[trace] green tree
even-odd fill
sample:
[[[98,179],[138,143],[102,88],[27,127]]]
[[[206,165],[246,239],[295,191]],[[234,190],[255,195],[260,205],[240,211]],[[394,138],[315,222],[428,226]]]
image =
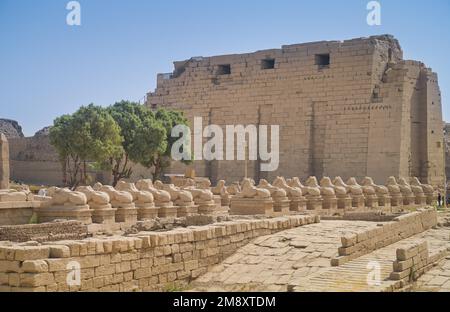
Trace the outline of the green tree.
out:
[[[72,115],[65,115],[55,120],[54,125],[50,131],[50,135],[51,143],[57,150],[61,160],[64,174],[64,183],[74,188],[81,184],[88,184],[87,168],[90,161],[96,164],[102,164],[112,157],[116,157],[123,152],[122,143],[123,140],[120,134],[120,127],[104,108],[91,104],[82,107]]]
[[[125,101],[121,101],[109,107],[108,111],[121,128],[121,134],[124,139],[123,144],[123,152],[115,157],[110,157],[108,165],[112,172],[114,187],[122,178],[129,178],[132,173],[132,166],[131,162],[141,164],[147,168],[154,157],[154,155],[165,151],[167,146],[166,136],[166,131],[162,124],[155,119],[155,115],[146,107],[137,103]]]
[[[172,145],[180,138],[178,137],[172,137],[172,130],[175,126],[180,125],[189,125],[187,120],[183,113],[178,111],[162,109],[159,109],[155,115],[157,121],[162,124],[166,132],[166,140],[167,144],[165,149],[154,154],[154,155],[149,163],[147,163],[146,167],[153,167],[154,169],[153,180],[161,179],[163,174],[164,170],[170,166],[172,161],[171,153],[172,149]],[[192,163],[190,160],[183,160],[182,162],[186,164]]]

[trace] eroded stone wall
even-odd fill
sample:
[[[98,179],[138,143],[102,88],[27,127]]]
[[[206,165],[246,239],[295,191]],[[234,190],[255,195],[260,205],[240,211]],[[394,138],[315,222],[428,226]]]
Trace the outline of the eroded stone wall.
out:
[[[100,239],[87,239],[79,241],[62,241],[39,246],[0,246],[0,291],[131,291],[140,290],[144,291],[165,290],[177,283],[186,283],[206,272],[212,266],[220,262],[254,238],[299,226],[319,222],[321,218],[313,216],[291,216],[281,218],[225,222],[207,226],[178,229],[168,232],[145,232],[132,237],[115,237]],[[75,262],[81,266],[81,286],[68,286],[67,279],[72,267],[67,264]]]

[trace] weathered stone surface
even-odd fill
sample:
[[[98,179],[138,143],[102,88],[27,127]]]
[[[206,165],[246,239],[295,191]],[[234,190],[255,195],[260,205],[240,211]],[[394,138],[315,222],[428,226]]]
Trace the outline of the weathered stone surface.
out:
[[[3,189],[9,189],[10,171],[9,154],[9,150],[8,141],[6,137],[3,133],[0,133],[0,190]]]

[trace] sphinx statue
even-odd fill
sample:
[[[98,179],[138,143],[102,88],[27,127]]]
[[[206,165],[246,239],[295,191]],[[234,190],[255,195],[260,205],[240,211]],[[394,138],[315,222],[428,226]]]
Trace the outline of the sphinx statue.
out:
[[[110,201],[110,197],[108,193],[94,190],[91,186],[80,186],[75,190],[82,193],[87,197],[87,203],[92,211],[92,220],[94,223],[105,224],[111,224],[115,222],[115,213],[117,209],[112,208]]]
[[[391,196],[389,195],[389,191],[387,187],[382,185],[378,185],[374,183],[373,179],[370,177],[365,177],[362,181],[361,183],[363,187],[363,189],[366,188],[364,192],[371,193],[375,193],[378,199],[378,206],[386,208],[390,208],[391,206]],[[367,207],[371,207],[369,203]]]
[[[290,211],[295,212],[305,211],[306,209],[306,203],[307,203],[306,199],[303,195],[302,190],[300,187],[290,186],[287,182],[284,177],[278,177],[273,181],[273,186],[284,189],[285,190],[290,201]]]
[[[356,183],[356,180],[354,178],[349,180],[351,183],[355,183],[356,184],[349,184],[344,182],[342,178],[338,176],[333,180],[333,184],[337,187],[346,189],[348,195],[351,197],[352,201],[352,208],[360,209],[364,209],[365,205],[365,200],[362,187]]]
[[[339,176],[332,181],[330,181],[330,182],[333,187],[337,200],[337,208],[339,209],[343,209],[344,211],[352,209],[352,197],[350,196],[350,192],[348,188]]]
[[[377,196],[375,187],[369,183],[366,183],[366,185],[363,184],[359,186],[362,188],[365,199],[365,206],[369,208],[378,208],[378,196]],[[362,181],[364,182],[368,182],[367,178]],[[358,185],[356,181],[356,178],[355,181],[356,185]]]
[[[155,188],[161,190],[165,191],[169,193],[171,198],[174,205],[173,209],[167,208],[160,210],[160,216],[168,218],[177,216],[180,217],[197,214],[198,212],[198,207],[195,203],[193,194],[188,190],[177,187],[173,184],[164,184],[160,181],[156,181],[154,184]]]
[[[283,215],[288,215],[290,210],[290,201],[288,197],[287,198],[287,193],[285,189],[275,186],[271,185],[267,180],[261,178],[258,188],[265,189],[269,191],[272,198],[274,202],[274,212]]]
[[[119,191],[124,191],[130,193],[133,197],[133,201],[138,211],[138,220],[154,219],[158,217],[158,208],[155,206],[153,194],[151,192],[143,190],[139,190],[134,183],[130,183],[123,181],[119,181],[115,189]]]
[[[113,208],[117,209],[115,219],[116,217],[116,222],[137,223],[137,218],[138,212],[135,205],[133,196],[130,192],[126,191],[120,191],[111,186],[107,185],[103,185],[99,182],[94,185],[93,190],[99,191],[107,193],[110,197],[110,202]]]
[[[240,192],[236,195],[231,198],[230,207],[230,214],[235,215],[265,215],[272,216],[274,213],[274,202],[268,189],[260,188],[256,187],[251,179],[244,179],[242,182],[242,186]]]
[[[157,207],[166,206],[173,206],[171,199],[170,193],[166,191],[158,189],[154,186],[152,180],[150,179],[142,179],[138,181],[137,181],[135,185],[138,190],[143,191],[150,192],[153,196],[155,204]]]
[[[338,201],[335,190],[335,187],[329,177],[323,177],[320,182],[320,188],[321,194],[323,198],[323,209],[325,209],[334,210],[338,208]]]
[[[220,196],[221,202],[221,206],[229,206],[231,197],[230,192],[229,194],[228,189],[226,186],[226,182],[223,180],[219,180],[216,186],[216,187],[211,188],[212,193],[216,196]]]
[[[36,209],[37,216],[40,223],[53,221],[59,219],[75,220],[80,221],[86,224],[92,224],[92,211],[87,203],[88,201],[86,196],[84,193],[76,191],[72,191],[66,188],[52,187],[48,189],[48,195],[50,199],[42,202],[40,208]]]
[[[422,185],[417,185],[417,183],[414,183],[408,184],[406,180],[406,179],[401,178],[403,179],[400,179],[400,183],[401,185],[406,184],[404,185],[409,185],[415,196],[415,204],[421,206],[425,206],[427,203],[427,198],[424,192]]]
[[[198,212],[201,214],[208,214],[213,213],[216,209],[216,203],[214,200],[214,196],[210,189],[210,184],[209,179],[207,182],[203,182],[202,185],[203,188],[199,188],[196,184],[194,180],[190,178],[187,178],[185,184],[181,189],[189,191],[192,194],[194,203],[198,206]]]
[[[231,195],[229,196],[234,196],[241,192],[241,187],[239,182],[234,182],[226,188],[226,191]]]
[[[416,195],[413,191],[413,190],[405,178],[400,177],[398,181],[398,184],[402,193],[403,197],[403,204],[407,206],[414,206],[416,203]],[[424,198],[423,189],[422,191],[422,198]],[[417,188],[416,191],[420,191]]]
[[[307,209],[310,210],[321,210],[323,207],[323,198],[321,195],[321,190],[316,177],[310,176],[305,182],[305,186],[303,186],[302,191],[305,196],[307,200]],[[297,178],[293,178],[293,185],[298,185],[296,184],[302,185],[299,179]]]
[[[413,177],[411,180],[411,186],[421,187],[426,198],[426,204],[429,205],[434,205],[438,202],[437,201],[438,194],[431,185],[426,184],[422,184],[417,177]]]
[[[391,206],[396,207],[403,206],[403,195],[401,191],[400,187],[395,178],[395,177],[392,176],[387,179],[386,186],[388,188],[390,196],[391,196]]]
[[[236,195],[236,197],[243,198],[264,199],[272,198],[269,190],[255,187],[254,184],[251,179],[244,179],[242,183],[242,187],[241,192]]]

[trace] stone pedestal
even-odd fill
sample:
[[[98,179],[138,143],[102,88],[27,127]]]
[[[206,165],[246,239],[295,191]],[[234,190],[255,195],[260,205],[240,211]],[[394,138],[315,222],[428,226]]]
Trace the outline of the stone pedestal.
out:
[[[290,209],[288,209],[292,212],[301,212],[306,211],[307,207],[307,202],[306,198],[302,197],[293,197],[291,198],[290,199]]]
[[[337,209],[337,197],[334,195],[323,195],[323,200],[322,209],[329,210],[333,210]]]
[[[403,204],[404,206],[408,206],[412,207],[415,206],[415,198],[417,198],[413,195],[406,195],[408,196],[403,196]]]
[[[366,195],[365,198],[365,205],[367,208],[374,209],[378,208],[378,197],[375,195]]]
[[[364,209],[365,207],[365,199],[364,195],[352,195],[352,207],[355,209]]]
[[[176,218],[178,214],[178,207],[173,205],[173,203],[172,202],[168,202],[166,203],[156,203],[157,207],[159,208],[158,213],[158,217],[163,218]],[[183,207],[186,205],[182,205],[179,207]]]
[[[136,203],[135,202],[138,213],[138,220],[155,219],[158,217],[158,212],[159,208],[155,207],[154,203],[146,203],[148,204],[142,203]]]
[[[436,205],[437,203],[437,195],[436,195],[433,193],[425,193],[426,199],[426,204],[432,206]]]
[[[386,194],[379,194],[378,197],[378,206],[381,207],[388,209],[391,208],[391,196],[390,196]]]
[[[351,210],[352,208],[352,199],[350,196],[346,195],[339,195],[338,193],[337,198],[337,208],[340,209],[347,210]]]
[[[136,208],[134,203],[129,204],[125,204],[117,202],[112,201],[111,203],[113,207],[117,209],[116,212],[116,217],[115,215],[116,222],[135,223],[137,222],[138,216],[138,212]]]
[[[89,205],[69,206],[61,205],[63,206],[44,206],[35,210],[37,214],[39,223],[51,222],[55,220],[62,219],[79,221],[87,225],[92,224],[92,216],[93,210],[90,209]]]
[[[403,196],[400,194],[392,194],[391,197],[391,205],[392,207],[396,207],[403,206]]]
[[[111,224],[115,223],[115,218],[116,210],[118,209],[113,209],[111,205],[110,204],[100,205],[92,205],[91,203],[90,207],[92,211],[92,221],[93,223],[102,224]]]
[[[425,194],[419,194],[415,196],[415,204],[421,206],[426,206],[427,202],[427,196],[426,198]]]
[[[307,202],[307,210],[322,210],[323,202],[323,198],[319,195],[320,196],[308,195],[306,196]]]
[[[208,214],[212,214],[216,211],[219,210],[214,200],[211,201],[199,202],[194,203],[198,206],[198,213],[201,214],[205,215]]]
[[[244,198],[232,197],[230,204],[230,215],[261,215],[272,216],[274,213],[274,203],[271,198],[267,199]]]
[[[215,195],[214,194],[213,199],[217,207],[217,211],[218,210],[222,207],[222,199],[220,195]]]
[[[199,213],[199,206],[197,205],[189,205],[187,206],[176,206],[177,210],[177,217],[184,217],[196,215]]]
[[[229,196],[225,196],[221,197],[221,206],[224,207],[228,207],[230,206],[230,202],[232,195],[227,195]]]
[[[274,203],[273,206],[274,211],[275,215],[279,216],[283,216],[291,214],[290,213],[290,199],[289,201],[288,197],[280,197],[278,198],[273,198]]]

